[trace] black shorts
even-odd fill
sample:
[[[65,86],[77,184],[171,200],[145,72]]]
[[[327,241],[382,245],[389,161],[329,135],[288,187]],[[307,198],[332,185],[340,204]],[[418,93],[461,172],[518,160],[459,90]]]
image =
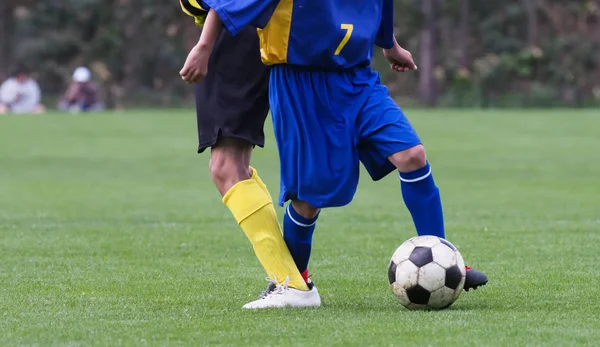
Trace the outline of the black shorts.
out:
[[[232,137],[245,140],[253,145],[264,146],[264,123],[269,110],[268,90],[269,80],[268,67],[261,62],[258,34],[255,28],[248,27],[234,37],[226,29],[222,30],[209,61],[207,75],[203,81],[195,86],[195,94],[199,143],[198,152],[202,153],[205,149],[214,145],[220,137]]]

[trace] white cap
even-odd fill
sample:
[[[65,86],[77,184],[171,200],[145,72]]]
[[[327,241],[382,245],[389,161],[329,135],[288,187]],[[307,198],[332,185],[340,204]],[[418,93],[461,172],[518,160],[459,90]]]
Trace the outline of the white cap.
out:
[[[78,67],[74,72],[73,77],[73,81],[81,83],[89,82],[91,78],[91,73],[89,69],[85,67]]]

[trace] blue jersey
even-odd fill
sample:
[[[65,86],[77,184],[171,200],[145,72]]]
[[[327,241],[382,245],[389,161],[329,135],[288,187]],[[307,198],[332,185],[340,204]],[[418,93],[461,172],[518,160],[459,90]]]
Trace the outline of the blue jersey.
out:
[[[234,35],[247,25],[253,25],[259,28],[258,33],[261,43],[261,54],[263,62],[268,65],[283,64],[326,69],[342,69],[370,65],[375,44],[385,48],[390,48],[394,45],[393,26],[393,0],[218,0],[200,0],[204,9],[211,8],[217,12],[228,30]]]

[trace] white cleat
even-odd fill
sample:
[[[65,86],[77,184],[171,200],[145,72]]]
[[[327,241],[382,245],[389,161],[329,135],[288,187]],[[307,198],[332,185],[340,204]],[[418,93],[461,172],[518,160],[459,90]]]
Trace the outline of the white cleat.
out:
[[[309,285],[309,291],[303,291],[288,287],[288,284],[290,279],[288,276],[282,285],[273,280],[271,280],[275,285],[275,289],[258,299],[243,306],[244,309],[278,308],[285,307],[321,307],[321,300],[317,289],[312,282]]]

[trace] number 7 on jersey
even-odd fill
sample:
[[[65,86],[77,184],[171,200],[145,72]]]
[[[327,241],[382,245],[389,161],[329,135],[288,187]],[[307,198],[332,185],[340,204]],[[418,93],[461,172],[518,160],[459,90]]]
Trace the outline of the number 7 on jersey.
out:
[[[341,28],[342,30],[346,30],[346,33],[344,37],[338,46],[334,54],[335,56],[339,55],[341,51],[345,46],[348,42],[352,34],[354,28],[352,24],[341,24]]]

